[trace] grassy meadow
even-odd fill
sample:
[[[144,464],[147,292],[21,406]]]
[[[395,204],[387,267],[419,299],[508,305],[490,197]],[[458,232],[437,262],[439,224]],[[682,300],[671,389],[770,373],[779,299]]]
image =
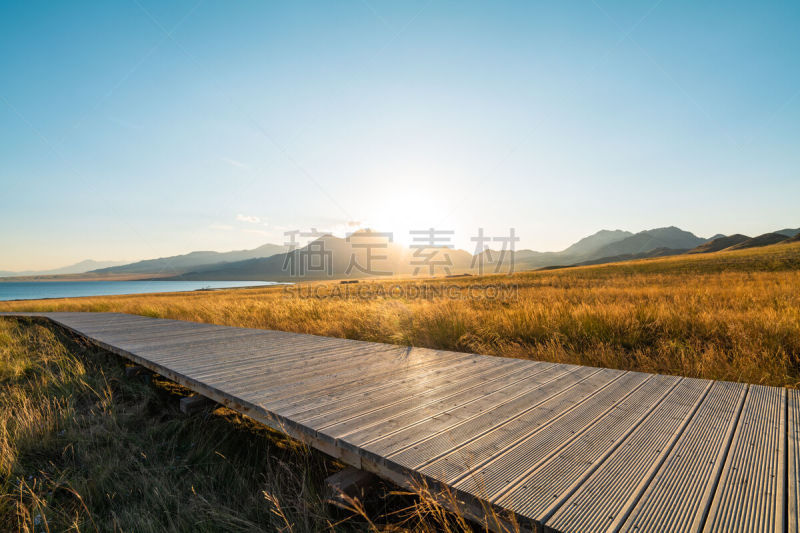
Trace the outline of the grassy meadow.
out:
[[[797,386],[800,379],[800,243],[753,250],[491,276],[349,284],[319,283],[283,287],[0,303],[0,310],[115,311],[240,326],[276,329],[428,347],[775,385]],[[327,457],[224,408],[187,417],[178,411],[179,386],[155,376],[152,383],[124,378],[124,361],[36,320],[0,319],[0,530],[7,531],[380,531],[470,531],[462,517],[440,510],[426,494],[394,494],[384,485],[347,513],[325,504],[322,479],[342,467]]]
[[[361,282],[357,284],[315,283],[292,286],[183,293],[83,298],[29,302],[0,302],[0,311],[113,311],[247,327],[273,329],[461,351],[773,385],[797,386],[800,381],[800,242],[739,251],[663,258],[605,265],[488,276],[406,281]]]

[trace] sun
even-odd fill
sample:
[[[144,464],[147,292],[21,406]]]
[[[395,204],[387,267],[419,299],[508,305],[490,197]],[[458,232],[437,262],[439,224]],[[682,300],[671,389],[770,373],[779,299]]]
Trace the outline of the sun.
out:
[[[369,218],[365,218],[372,230],[392,233],[393,241],[406,246],[411,244],[413,236],[410,232],[430,229],[447,230],[452,228],[446,227],[449,221],[445,218],[448,213],[449,202],[443,196],[428,188],[393,188],[385,193],[382,197],[374,202],[374,208]]]

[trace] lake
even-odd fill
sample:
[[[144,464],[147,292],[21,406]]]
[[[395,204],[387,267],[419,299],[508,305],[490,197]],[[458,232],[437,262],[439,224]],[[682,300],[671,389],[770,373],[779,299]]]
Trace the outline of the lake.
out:
[[[147,280],[145,281],[85,281],[63,282],[0,282],[0,301],[76,297],[171,292],[181,292],[198,290],[274,285],[274,282],[249,281],[169,281]]]

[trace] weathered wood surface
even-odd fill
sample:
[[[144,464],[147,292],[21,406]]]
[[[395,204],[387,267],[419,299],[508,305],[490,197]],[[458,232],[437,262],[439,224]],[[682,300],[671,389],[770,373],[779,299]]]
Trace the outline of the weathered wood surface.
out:
[[[303,441],[347,463],[407,486],[422,482],[451,495],[450,503],[475,516],[487,516],[489,508],[525,529],[570,532],[621,531],[798,531],[800,500],[800,394],[794,390],[458,353],[274,331],[238,328],[110,313],[38,313],[100,346]]]

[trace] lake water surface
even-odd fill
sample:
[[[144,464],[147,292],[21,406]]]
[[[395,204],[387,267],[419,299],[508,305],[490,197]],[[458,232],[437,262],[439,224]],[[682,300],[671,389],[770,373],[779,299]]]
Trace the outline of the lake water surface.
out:
[[[92,296],[192,291],[202,289],[211,289],[274,285],[274,282],[249,281],[166,281],[150,280],[148,281],[105,281],[43,282],[0,282],[0,301]]]

